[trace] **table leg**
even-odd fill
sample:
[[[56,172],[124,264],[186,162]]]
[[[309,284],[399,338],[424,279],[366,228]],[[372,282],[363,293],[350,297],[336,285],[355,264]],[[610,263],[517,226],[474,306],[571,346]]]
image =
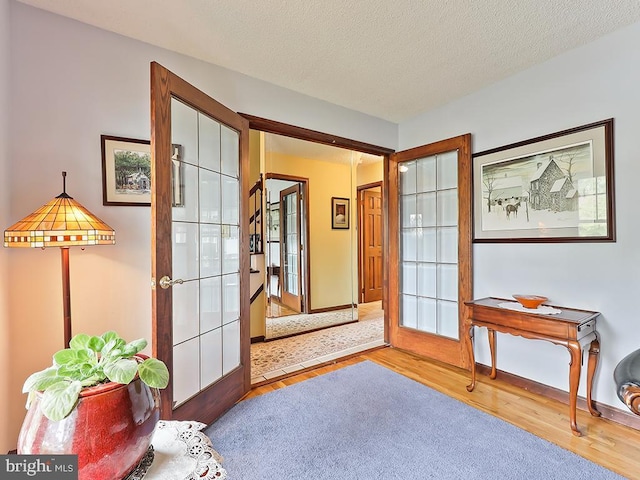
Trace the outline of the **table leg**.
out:
[[[490,350],[491,362],[491,369],[490,378],[495,379],[497,375],[496,358],[496,334],[495,330],[488,329],[488,337]]]
[[[593,416],[600,417],[601,413],[596,408],[592,400],[592,392],[593,378],[595,373],[599,358],[600,346],[597,331],[596,334],[596,339],[591,342],[589,351],[589,355],[587,377],[587,404],[589,411]]]
[[[468,350],[471,366],[471,383],[466,388],[468,392],[472,392],[475,387],[476,381],[476,365],[474,353],[474,327],[472,324],[468,324],[468,343],[467,341]]]
[[[569,341],[567,347],[571,355],[569,384],[569,397],[570,421],[572,433],[577,436],[581,436],[581,432],[578,430],[576,418],[577,400],[577,396],[580,377],[582,349],[578,341]]]

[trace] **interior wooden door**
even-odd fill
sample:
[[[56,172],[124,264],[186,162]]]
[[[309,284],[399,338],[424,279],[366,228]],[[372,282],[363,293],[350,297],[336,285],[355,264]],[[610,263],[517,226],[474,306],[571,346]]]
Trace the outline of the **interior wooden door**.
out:
[[[283,304],[297,312],[302,312],[302,302],[303,298],[302,287],[301,222],[301,195],[300,184],[299,183],[280,192],[280,213],[281,217],[280,234],[281,255],[280,270],[281,300]]]
[[[170,372],[170,386],[162,391],[161,416],[166,419],[187,419],[210,423],[242,397],[250,388],[248,177],[248,122],[243,118],[155,62],[151,66],[152,236],[152,301],[154,354],[168,365]]]
[[[389,230],[390,234],[389,283],[390,341],[392,345],[457,366],[470,367],[463,329],[468,312],[464,302],[472,299],[471,165],[470,142],[472,136],[468,134],[431,144],[392,154],[389,163]]]
[[[383,221],[382,206],[382,197],[381,186],[361,191],[361,241],[361,286],[362,302],[366,303],[381,300],[383,295],[383,278],[382,243],[383,239],[382,230]]]

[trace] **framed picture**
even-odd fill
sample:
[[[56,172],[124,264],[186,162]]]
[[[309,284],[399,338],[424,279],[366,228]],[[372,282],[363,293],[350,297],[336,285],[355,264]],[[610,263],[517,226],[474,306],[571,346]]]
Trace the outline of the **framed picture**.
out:
[[[139,206],[149,206],[151,201],[151,165],[150,142],[145,140],[101,135],[102,157],[103,205]]]
[[[603,121],[497,148],[473,155],[473,178],[474,242],[576,242],[615,241],[614,189],[613,176],[613,118]]]
[[[332,225],[332,229],[349,229],[349,221],[350,211],[349,204],[350,200],[348,198],[332,197],[331,202]]]
[[[267,209],[267,240],[269,241],[280,242],[280,206],[279,202],[273,202],[268,204]]]

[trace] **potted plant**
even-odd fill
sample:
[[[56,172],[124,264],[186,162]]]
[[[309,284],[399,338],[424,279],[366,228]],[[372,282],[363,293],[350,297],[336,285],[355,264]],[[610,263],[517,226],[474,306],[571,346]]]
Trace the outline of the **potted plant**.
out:
[[[159,416],[160,397],[158,389],[168,386],[169,374],[166,365],[161,361],[139,353],[147,344],[147,340],[141,339],[128,343],[115,332],[109,331],[100,336],[76,335],[70,342],[70,347],[53,354],[53,365],[28,377],[22,391],[29,394],[26,417],[21,429],[18,442],[18,454],[78,454],[79,480],[109,480],[123,478],[136,467],[147,451]]]

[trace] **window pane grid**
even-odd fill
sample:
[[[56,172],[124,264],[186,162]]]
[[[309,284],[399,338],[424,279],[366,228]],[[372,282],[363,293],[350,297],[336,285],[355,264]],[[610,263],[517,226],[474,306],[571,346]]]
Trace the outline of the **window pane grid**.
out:
[[[400,322],[401,326],[458,339],[458,319],[452,312],[457,311],[457,236],[458,213],[457,194],[457,164],[452,166],[446,163],[457,159],[457,152],[449,152],[442,156],[438,155],[403,163],[400,172],[399,190],[400,248],[399,276],[400,286]]]

